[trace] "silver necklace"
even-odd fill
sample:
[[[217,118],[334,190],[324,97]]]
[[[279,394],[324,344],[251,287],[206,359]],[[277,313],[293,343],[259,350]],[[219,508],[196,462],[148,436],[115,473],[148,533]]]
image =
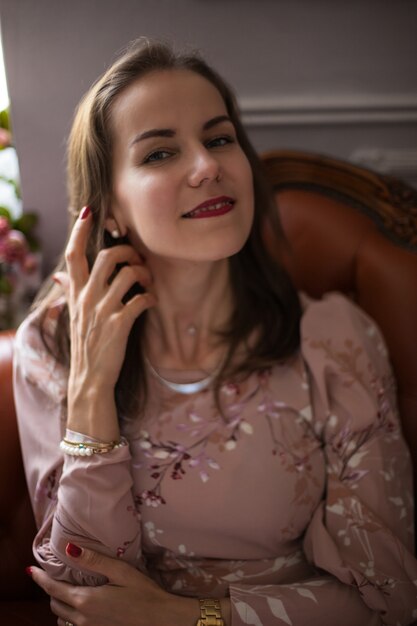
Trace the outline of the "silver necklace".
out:
[[[190,395],[201,391],[208,388],[220,370],[223,364],[223,358],[213,372],[206,377],[197,381],[189,383],[177,383],[168,380],[161,376],[153,366],[147,357],[145,356],[146,363],[151,373],[166,387],[173,391],[181,394]]]

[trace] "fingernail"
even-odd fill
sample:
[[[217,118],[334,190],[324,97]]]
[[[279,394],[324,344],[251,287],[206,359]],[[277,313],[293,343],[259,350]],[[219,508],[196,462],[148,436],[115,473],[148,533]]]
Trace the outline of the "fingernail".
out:
[[[82,220],[86,219],[89,215],[91,211],[90,207],[89,206],[85,206],[81,211],[80,215],[80,219]]]
[[[68,555],[74,558],[78,558],[82,553],[82,549],[78,546],[74,544],[70,543],[68,543],[66,547],[66,551]]]
[[[61,282],[58,277],[54,274],[53,276],[52,274],[52,279],[56,284],[61,285]]]
[[[25,568],[25,571],[28,576],[32,577],[32,568],[33,567],[29,566]]]

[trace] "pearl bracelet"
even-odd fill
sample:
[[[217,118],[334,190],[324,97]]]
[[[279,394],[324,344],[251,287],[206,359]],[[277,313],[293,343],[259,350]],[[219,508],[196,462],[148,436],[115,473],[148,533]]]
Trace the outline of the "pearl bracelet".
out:
[[[60,442],[60,449],[66,454],[72,456],[91,456],[95,454],[103,454],[127,445],[127,440],[122,437],[119,441],[115,441],[106,443],[78,442],[69,440],[65,438]]]

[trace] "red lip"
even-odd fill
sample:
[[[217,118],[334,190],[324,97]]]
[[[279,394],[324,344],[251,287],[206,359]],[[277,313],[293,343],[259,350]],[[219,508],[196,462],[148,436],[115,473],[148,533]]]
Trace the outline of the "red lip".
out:
[[[235,201],[233,198],[226,196],[218,196],[210,199],[198,205],[181,217],[192,219],[211,217],[222,215],[228,212],[233,208]],[[216,205],[221,205],[216,208]]]

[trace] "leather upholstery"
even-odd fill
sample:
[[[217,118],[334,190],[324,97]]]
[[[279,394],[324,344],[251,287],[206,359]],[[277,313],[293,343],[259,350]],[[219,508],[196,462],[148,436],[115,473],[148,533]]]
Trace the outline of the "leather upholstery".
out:
[[[13,397],[12,381],[13,331],[2,331],[0,335],[0,439],[2,450],[0,457],[0,605],[0,623],[5,626],[43,626],[56,625],[56,619],[49,610],[47,599],[35,586],[25,572],[26,567],[34,563],[31,548],[31,541],[36,530],[24,475]]]
[[[387,340],[398,385],[399,402],[404,430],[412,453],[417,477],[417,192],[396,181],[331,158],[288,151],[274,151],[263,156],[266,172],[274,186],[282,222],[291,249],[284,249],[271,236],[267,228],[265,232],[266,241],[271,254],[279,256],[287,266],[297,286],[317,298],[327,291],[340,290],[354,298],[379,324]],[[13,332],[2,332],[0,336],[0,505],[0,583],[0,622],[6,626],[43,625],[56,624],[56,618],[52,616],[45,601],[34,598],[34,586],[24,572],[25,566],[33,562],[31,543],[35,528],[23,473],[12,392],[12,370]]]

